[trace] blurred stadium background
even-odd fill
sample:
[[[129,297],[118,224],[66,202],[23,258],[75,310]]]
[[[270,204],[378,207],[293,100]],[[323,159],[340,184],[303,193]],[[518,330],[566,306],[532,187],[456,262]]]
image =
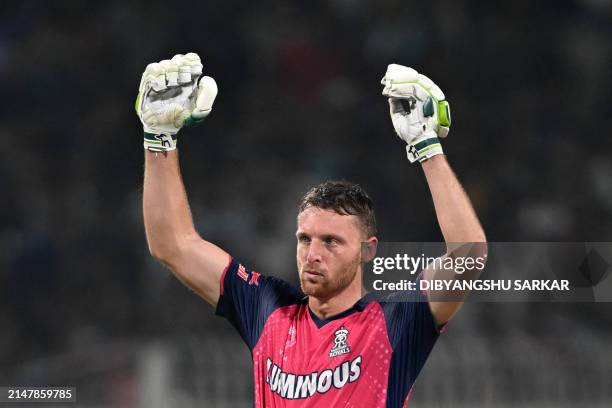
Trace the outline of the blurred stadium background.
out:
[[[491,241],[612,241],[612,140],[609,127],[612,102],[612,2],[608,0],[489,1],[479,0],[391,1],[339,0],[242,2],[234,0],[169,3],[50,1],[1,2],[0,8],[0,148],[0,385],[76,385],[79,407],[232,407],[252,404],[251,357],[229,325],[148,256],[141,217],[142,129],[132,107],[145,64],[194,50],[203,57],[206,72],[217,80],[221,89],[213,113],[200,128],[183,132],[180,142],[183,172],[199,232],[256,270],[295,281],[294,238],[296,206],[302,193],[311,185],[332,177],[360,181],[376,202],[382,241],[435,241],[441,238],[421,170],[408,165],[402,144],[394,135],[379,82],[389,62],[411,65],[433,78],[445,92],[453,108],[453,130],[443,146],[469,193]],[[530,407],[609,406],[612,399],[612,308],[610,304],[515,304],[468,304],[442,337],[415,386],[411,407]]]

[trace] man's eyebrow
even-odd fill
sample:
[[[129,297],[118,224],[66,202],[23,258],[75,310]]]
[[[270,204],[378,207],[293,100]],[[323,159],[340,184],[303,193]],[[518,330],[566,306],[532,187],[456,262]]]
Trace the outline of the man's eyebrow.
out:
[[[345,242],[346,240],[341,236],[336,234],[330,233],[325,234],[320,236],[321,240],[334,239],[340,242]],[[302,231],[297,231],[295,235],[297,239],[302,238],[310,237],[310,234],[307,233]]]
[[[330,233],[331,234],[326,234],[322,237],[324,240],[329,239],[334,239],[338,241],[343,242],[345,241],[345,239],[339,235],[334,234]]]

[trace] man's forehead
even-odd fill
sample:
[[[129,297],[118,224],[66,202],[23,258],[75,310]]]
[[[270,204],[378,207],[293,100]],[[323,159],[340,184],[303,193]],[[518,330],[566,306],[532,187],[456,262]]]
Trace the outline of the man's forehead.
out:
[[[325,229],[332,229],[332,231],[325,231],[328,232],[333,232],[334,229],[343,228],[341,229],[358,228],[359,219],[354,215],[344,214],[340,214],[330,209],[323,209],[316,207],[308,207],[298,214],[297,221],[298,230]]]

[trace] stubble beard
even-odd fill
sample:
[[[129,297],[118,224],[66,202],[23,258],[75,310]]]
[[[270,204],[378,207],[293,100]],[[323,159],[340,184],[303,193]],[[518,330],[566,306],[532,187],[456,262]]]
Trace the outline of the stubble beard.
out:
[[[348,263],[332,277],[328,275],[323,276],[318,282],[312,282],[305,278],[303,273],[300,274],[300,285],[302,292],[306,295],[321,299],[328,299],[343,291],[345,289],[352,283],[356,276],[359,266],[359,259]]]

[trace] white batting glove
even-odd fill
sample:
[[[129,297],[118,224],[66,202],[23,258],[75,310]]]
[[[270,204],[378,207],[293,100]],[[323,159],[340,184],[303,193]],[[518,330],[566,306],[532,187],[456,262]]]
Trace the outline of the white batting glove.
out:
[[[176,135],[183,126],[192,126],[198,124],[210,113],[218,91],[217,85],[214,79],[208,76],[201,77],[203,67],[199,56],[195,53],[189,53],[185,55],[177,54],[171,59],[148,65],[143,74],[135,107],[144,129],[144,148],[153,151],[168,151],[176,149]]]
[[[421,162],[436,155],[444,154],[438,137],[443,138],[448,135],[451,121],[449,105],[442,90],[428,78],[411,68],[395,64],[390,64],[381,82],[384,87],[382,94],[388,97],[390,108],[390,113],[394,128],[398,136],[407,143],[407,156],[411,163],[417,161]]]

